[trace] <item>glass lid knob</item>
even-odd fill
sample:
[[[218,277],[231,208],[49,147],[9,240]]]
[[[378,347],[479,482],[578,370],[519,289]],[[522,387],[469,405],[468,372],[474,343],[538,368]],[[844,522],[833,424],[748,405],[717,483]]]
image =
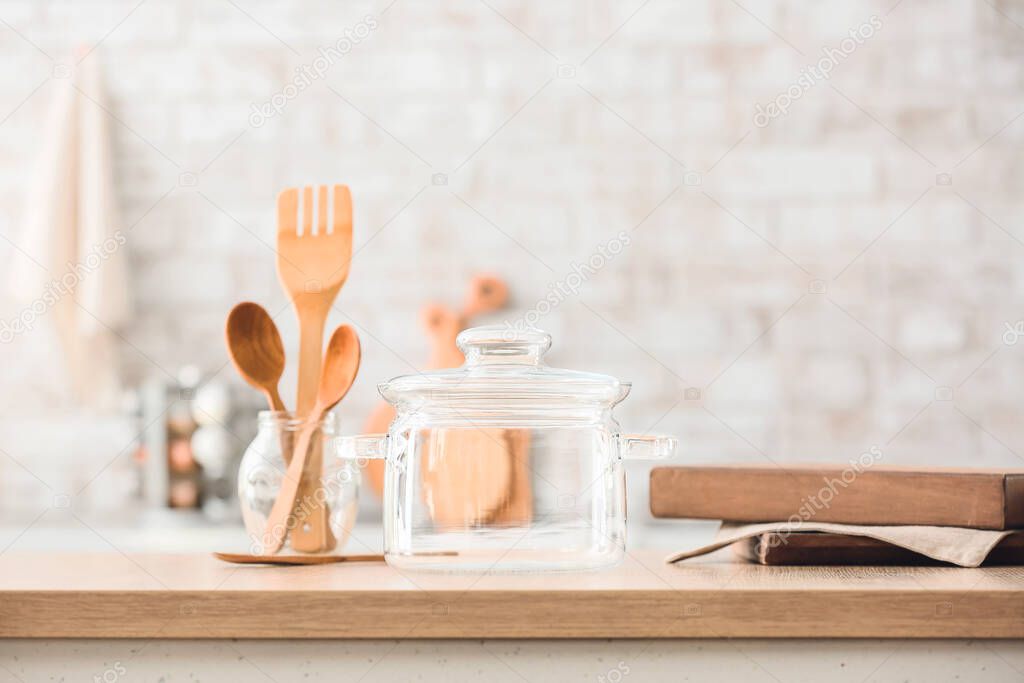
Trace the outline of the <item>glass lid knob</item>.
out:
[[[544,354],[548,351],[551,345],[551,337],[548,333],[535,329],[518,329],[499,325],[470,328],[461,332],[455,342],[466,358],[466,365],[495,364],[509,364],[540,365]]]

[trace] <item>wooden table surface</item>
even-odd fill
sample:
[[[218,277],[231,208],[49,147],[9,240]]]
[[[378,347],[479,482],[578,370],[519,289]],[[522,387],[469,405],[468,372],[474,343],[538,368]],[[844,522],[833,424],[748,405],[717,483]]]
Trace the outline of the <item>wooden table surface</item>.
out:
[[[767,567],[730,562],[720,554],[679,565],[664,565],[662,552],[636,550],[614,570],[579,574],[515,575],[442,575],[401,573],[381,563],[285,568],[226,565],[207,555],[162,555],[7,553],[0,555],[0,637],[181,638],[680,638],[751,637],[1024,638],[1024,567],[970,569],[923,567]]]

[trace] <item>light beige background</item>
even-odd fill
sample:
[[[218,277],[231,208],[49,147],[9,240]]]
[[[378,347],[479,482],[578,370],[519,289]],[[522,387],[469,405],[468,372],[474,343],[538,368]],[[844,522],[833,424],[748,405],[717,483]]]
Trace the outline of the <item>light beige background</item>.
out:
[[[1020,466],[1024,445],[1020,381],[1024,344],[1005,344],[1006,326],[1024,318],[1024,173],[1019,159],[1024,131],[1024,11],[1018,3],[914,0],[863,3],[762,1],[454,2],[73,1],[45,3],[5,0],[0,3],[0,253],[7,263],[25,257],[16,242],[28,167],[46,132],[42,124],[58,76],[74,65],[73,47],[98,45],[85,59],[102,60],[109,85],[119,198],[137,309],[120,345],[120,373],[128,384],[193,362],[234,382],[220,338],[224,315],[236,300],[255,299],[277,314],[291,350],[296,330],[274,275],[274,196],[284,186],[344,180],[354,193],[357,254],[330,322],[356,324],[364,343],[363,373],[340,415],[346,431],[357,430],[376,400],[374,384],[424,362],[427,351],[416,313],[429,299],[458,304],[473,272],[494,271],[511,284],[513,318],[531,308],[600,246],[625,230],[632,243],[538,323],[556,336],[551,362],[632,379],[635,393],[617,411],[627,430],[677,433],[685,461],[848,460],[876,445],[889,463]],[[83,411],[67,391],[52,332],[44,325],[0,348],[0,510],[9,519],[50,514],[55,494],[73,494],[72,507],[84,517],[120,507],[132,428],[121,415]],[[370,18],[377,28],[261,127],[250,124],[251,106],[268,101],[324,48]],[[766,127],[754,124],[755,105],[770,102],[874,14],[882,26]],[[632,468],[631,503],[635,519],[646,516],[644,468]],[[4,321],[19,310],[0,300]]]

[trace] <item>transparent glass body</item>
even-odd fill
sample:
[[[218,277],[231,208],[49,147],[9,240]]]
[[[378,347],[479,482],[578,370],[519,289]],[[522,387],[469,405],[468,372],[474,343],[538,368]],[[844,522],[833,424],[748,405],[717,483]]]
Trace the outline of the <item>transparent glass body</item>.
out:
[[[551,341],[549,336],[536,330],[511,334],[504,328],[476,328],[462,332],[458,341],[467,361],[461,368],[396,378],[380,387],[382,395],[396,407],[397,415],[387,434],[339,438],[334,441],[334,453],[343,460],[381,458],[387,459],[384,496],[384,542],[387,561],[401,569],[472,572],[576,571],[602,568],[618,563],[624,556],[626,512],[623,456],[656,457],[667,455],[675,443],[670,437],[623,436],[612,416],[612,407],[626,396],[630,387],[608,376],[549,368],[541,360]]]
[[[262,540],[270,512],[276,499],[287,468],[285,452],[290,456],[304,421],[287,412],[262,411],[258,415],[258,432],[241,459],[238,480],[238,495],[244,522],[250,541],[250,551],[258,555],[262,549]],[[328,525],[337,547],[342,547],[347,540],[356,517],[360,474],[358,466],[350,460],[328,457],[323,460],[324,464],[320,480],[321,486],[312,493],[310,500],[298,499],[295,511],[288,519],[289,527],[305,523],[304,518],[314,506],[324,505],[327,511]],[[311,442],[311,448],[318,446],[317,442],[328,443],[335,433],[334,414],[326,414]],[[286,539],[285,551],[290,549],[290,534]]]
[[[499,423],[442,426],[415,419],[398,425],[387,445],[388,460],[397,464],[387,468],[386,482],[385,549],[389,562],[403,568],[477,571],[583,570],[613,565],[620,561],[625,549],[625,482],[622,464],[613,451],[612,436],[604,424],[533,428],[505,427]]]

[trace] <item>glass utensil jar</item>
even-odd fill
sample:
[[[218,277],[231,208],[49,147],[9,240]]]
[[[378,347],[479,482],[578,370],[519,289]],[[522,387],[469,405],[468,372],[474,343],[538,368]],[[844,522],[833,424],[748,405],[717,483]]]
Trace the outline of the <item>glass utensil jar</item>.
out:
[[[246,530],[251,542],[250,552],[258,555],[262,549],[262,539],[270,512],[278,495],[294,445],[305,422],[290,412],[262,411],[258,414],[258,432],[246,450],[241,461],[238,479],[238,494]],[[288,528],[306,523],[304,518],[319,506],[326,507],[329,529],[340,549],[347,540],[356,516],[360,473],[355,463],[337,458],[325,459],[320,481],[321,486],[308,496],[298,498],[294,513],[288,517]],[[311,448],[316,447],[319,442],[328,443],[335,433],[334,415],[328,412],[321,421],[311,441]],[[290,549],[289,536],[286,540],[286,549]]]
[[[601,568],[619,563],[625,552],[626,504],[623,458],[666,458],[676,447],[672,437],[621,434],[611,409],[628,395],[630,386],[610,376],[546,367],[542,357],[551,345],[550,335],[536,330],[519,331],[498,327],[480,327],[463,331],[456,340],[466,359],[462,367],[394,378],[378,388],[398,412],[387,434],[335,438],[333,449],[341,460],[380,458],[386,461],[384,500],[384,543],[387,562],[402,569],[469,572],[569,571]]]

